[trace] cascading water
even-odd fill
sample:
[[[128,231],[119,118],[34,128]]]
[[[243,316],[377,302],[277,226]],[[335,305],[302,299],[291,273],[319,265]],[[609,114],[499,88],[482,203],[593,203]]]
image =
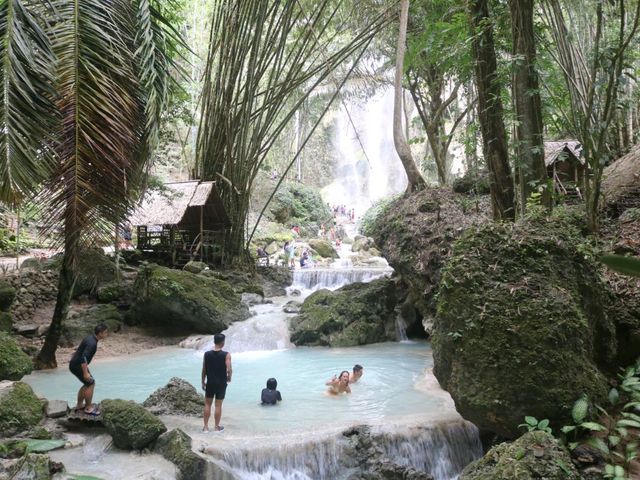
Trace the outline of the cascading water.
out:
[[[319,269],[296,270],[293,275],[293,283],[292,288],[310,292],[325,288],[327,289],[334,290],[351,283],[360,282],[367,282],[384,276],[388,276],[392,273],[392,269],[376,268],[317,268]]]
[[[406,323],[404,319],[401,315],[398,315],[395,322],[396,330],[398,341],[408,341],[408,339],[406,331]]]

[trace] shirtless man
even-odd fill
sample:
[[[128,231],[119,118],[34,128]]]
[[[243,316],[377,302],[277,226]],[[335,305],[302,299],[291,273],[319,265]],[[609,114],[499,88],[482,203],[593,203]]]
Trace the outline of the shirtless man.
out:
[[[204,423],[203,433],[209,432],[208,424],[211,413],[211,407],[215,398],[214,420],[215,424],[214,430],[221,433],[225,428],[220,424],[222,405],[226,392],[227,384],[231,382],[232,374],[231,355],[227,352],[222,350],[225,344],[225,335],[221,333],[214,335],[214,349],[206,352],[203,359],[202,376],[202,387],[205,392]]]
[[[351,390],[349,386],[349,371],[342,371],[338,377],[335,376],[330,380],[326,382],[326,385],[329,386],[327,393],[331,395],[338,395],[342,393],[350,394]]]
[[[350,374],[349,381],[350,384],[356,383],[362,376],[363,374],[363,368],[361,365],[357,364],[353,367],[353,373]]]

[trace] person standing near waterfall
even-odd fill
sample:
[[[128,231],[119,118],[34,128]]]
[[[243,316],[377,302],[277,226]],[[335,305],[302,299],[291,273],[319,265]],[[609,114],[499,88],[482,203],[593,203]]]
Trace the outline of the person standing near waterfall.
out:
[[[204,354],[202,372],[202,387],[205,391],[204,424],[203,432],[209,432],[208,425],[211,413],[211,406],[215,399],[214,422],[215,424],[214,431],[221,432],[225,429],[220,423],[222,412],[222,405],[226,392],[227,384],[231,382],[232,372],[231,355],[227,352],[222,350],[225,344],[225,335],[221,333],[214,335],[214,348]]]

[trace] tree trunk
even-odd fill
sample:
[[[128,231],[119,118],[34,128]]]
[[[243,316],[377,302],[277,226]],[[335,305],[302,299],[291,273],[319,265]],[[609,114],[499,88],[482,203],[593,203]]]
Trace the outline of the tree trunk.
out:
[[[408,179],[407,192],[414,192],[426,188],[426,183],[419,171],[412,157],[411,151],[404,134],[402,126],[403,104],[403,90],[402,85],[404,58],[408,16],[409,0],[401,0],[400,24],[397,47],[396,66],[394,85],[394,103],[393,126],[394,143],[396,150],[405,170]]]
[[[484,155],[490,174],[491,182],[490,186],[494,219],[499,220],[510,219],[515,219],[513,183],[508,158],[507,141],[503,116],[503,108],[500,96],[500,87],[496,80],[496,60],[493,36],[488,9],[487,0],[469,0],[468,5],[471,25],[474,33],[472,40],[472,47],[478,98],[478,113],[482,134]]]
[[[536,52],[533,18],[534,8],[534,0],[509,0],[514,60],[514,99],[516,118],[517,145],[516,150],[520,176],[520,199],[521,209],[524,214],[527,199],[536,189],[536,185],[541,186],[547,185],[547,176],[544,161],[543,127],[541,103],[538,78],[535,66]],[[544,205],[551,207],[551,193],[547,187],[542,190],[542,201]]]
[[[74,281],[74,277],[69,253],[65,250],[61,269],[58,282],[58,292],[52,320],[44,343],[34,362],[35,369],[48,369],[57,367],[56,355],[55,355],[62,330],[62,325],[67,315],[70,303]]]

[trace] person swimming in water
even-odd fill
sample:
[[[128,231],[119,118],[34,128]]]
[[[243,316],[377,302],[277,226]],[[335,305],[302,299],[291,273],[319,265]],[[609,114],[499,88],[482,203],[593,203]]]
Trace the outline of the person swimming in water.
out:
[[[269,378],[266,383],[266,388],[263,389],[261,393],[261,401],[262,405],[276,405],[278,401],[282,401],[281,393],[277,389],[277,380],[274,378]]]
[[[331,395],[338,395],[342,393],[350,394],[351,390],[349,386],[349,371],[342,371],[338,377],[335,376],[330,380],[326,382],[326,385],[329,386],[327,393]]]
[[[353,372],[350,376],[349,380],[350,384],[356,383],[362,376],[363,374],[363,368],[361,365],[357,364],[353,367]]]

